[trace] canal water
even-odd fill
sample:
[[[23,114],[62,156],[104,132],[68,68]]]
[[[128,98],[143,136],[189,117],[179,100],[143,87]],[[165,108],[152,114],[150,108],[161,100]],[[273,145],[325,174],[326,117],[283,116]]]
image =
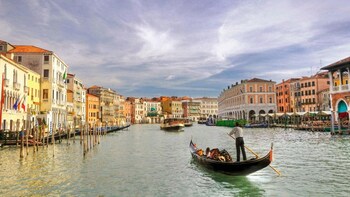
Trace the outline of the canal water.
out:
[[[277,129],[245,129],[245,141],[246,145],[260,155],[265,155],[268,151],[272,141],[274,145],[274,162],[271,164],[283,174],[279,178],[270,166],[246,177],[232,177],[204,169],[192,161],[188,147],[191,137],[198,147],[224,148],[235,158],[234,140],[225,134],[231,129],[223,127],[209,127],[195,123],[193,127],[186,127],[184,132],[174,133],[160,130],[158,125],[133,125],[127,130],[109,134],[101,139],[101,143],[88,153],[84,159],[79,139],[67,146],[66,141],[55,146],[55,157],[53,157],[53,147],[45,148],[39,147],[39,152],[34,154],[31,148],[28,156],[23,159],[19,159],[19,148],[0,148],[0,196],[134,196],[258,196],[348,196],[350,192],[349,182],[350,178],[350,138],[346,136],[332,136],[327,133],[312,132]],[[247,151],[250,158],[254,156]]]

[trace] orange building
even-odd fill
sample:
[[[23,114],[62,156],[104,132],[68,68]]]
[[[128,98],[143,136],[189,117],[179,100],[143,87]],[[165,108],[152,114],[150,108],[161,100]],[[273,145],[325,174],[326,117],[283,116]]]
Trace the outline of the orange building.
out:
[[[320,106],[322,102],[321,100],[320,102],[317,93],[327,88],[329,88],[329,80],[326,72],[322,72],[324,73],[319,73],[314,75],[310,77],[302,77],[299,81],[300,85],[301,101],[301,111],[304,112],[315,112],[320,110]]]
[[[100,121],[100,107],[99,102],[100,104],[99,97],[96,96],[91,94],[86,94],[86,122],[91,126],[92,126],[99,123]]]
[[[277,112],[284,113],[290,112],[294,112],[295,110],[294,105],[294,101],[293,99],[294,95],[292,93],[294,81],[295,82],[299,80],[299,78],[292,78],[285,81],[283,79],[282,82],[276,85],[276,90],[277,108]]]

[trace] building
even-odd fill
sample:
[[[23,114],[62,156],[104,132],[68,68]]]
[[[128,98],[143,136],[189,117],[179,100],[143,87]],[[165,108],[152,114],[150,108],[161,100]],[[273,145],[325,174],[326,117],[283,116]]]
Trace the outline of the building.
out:
[[[86,122],[91,126],[96,125],[100,126],[98,125],[102,122],[100,122],[100,102],[98,97],[94,95],[90,94],[86,94]]]
[[[161,103],[159,99],[150,99],[144,98],[143,101],[143,111],[145,112],[144,121],[142,122],[147,123],[160,123],[162,115],[162,110]]]
[[[219,99],[215,98],[201,97],[203,98],[199,98],[193,99],[197,102],[200,102],[200,117],[210,118],[209,117],[217,118],[218,114],[218,100]]]
[[[201,101],[199,100],[189,99],[191,100],[183,100],[182,102],[184,117],[196,122],[197,121],[198,121],[201,115]]]
[[[293,89],[295,82],[299,81],[299,78],[293,78],[286,80],[282,80],[282,82],[276,85],[276,94],[277,108],[277,112],[284,113],[290,112],[294,112],[295,110],[295,102],[293,98],[295,97],[295,90],[297,89]]]
[[[41,88],[40,84],[41,84],[41,75],[29,69],[26,70],[28,70],[27,79],[27,83],[25,84],[25,88],[26,86],[28,87],[26,99],[27,105],[27,110],[28,118],[31,122],[32,127],[38,123],[36,119],[36,115],[40,114],[40,107],[41,99],[40,94]]]
[[[131,117],[132,111],[132,105],[130,100],[126,99],[125,100],[123,104],[124,104],[123,117],[124,115],[125,119],[126,124],[130,124],[132,119],[132,115]]]
[[[100,112],[101,113],[100,120],[101,121],[103,125],[109,125],[109,126],[118,124],[117,123],[116,114],[115,115],[116,109],[116,102],[115,100],[117,93],[113,90],[109,88],[106,88],[98,86],[93,86],[89,88],[88,89],[88,93],[96,96],[99,98]]]
[[[324,73],[319,73],[314,75],[310,77],[302,77],[299,81],[300,85],[301,99],[301,108],[302,112],[314,112],[319,111],[320,103],[318,99],[317,92],[329,88],[329,80],[327,76],[327,73],[323,72]]]
[[[34,46],[22,45],[13,45],[13,48],[7,52],[14,55],[14,59],[17,63],[21,64],[30,69],[41,75],[41,89],[40,93],[41,97],[40,113],[38,116],[39,121],[45,121],[51,125],[50,128],[55,128],[55,129],[66,126],[61,124],[61,123],[65,124],[67,115],[66,110],[66,95],[67,91],[65,81],[65,77],[68,70],[68,65],[64,63],[62,59],[52,51],[51,51]]]
[[[276,102],[275,83],[274,81],[255,78],[248,80],[241,80],[241,83],[232,84],[232,85],[222,91],[218,98],[218,114],[219,118],[245,119],[252,121],[256,121],[268,113],[272,113],[276,112]]]
[[[76,124],[85,124],[86,118],[86,91],[80,79],[79,79],[73,74],[68,73],[67,76],[65,83],[67,84],[67,89],[71,91],[73,94],[72,98],[73,106],[74,117],[73,118]]]
[[[176,97],[162,97],[161,99],[161,103],[162,111],[164,115],[165,118],[183,118],[183,111],[181,99],[180,99]]]
[[[330,83],[329,89],[330,99],[330,105],[332,120],[332,131],[334,131],[334,125],[335,123],[340,125],[342,120],[349,120],[349,116],[350,94],[350,86],[348,82],[350,81],[350,76],[346,73],[350,73],[350,57],[341,60],[324,67],[320,70],[328,70],[328,76]]]
[[[2,98],[1,109],[1,130],[19,131],[23,128],[29,128],[28,113],[28,106],[27,104],[29,88],[28,87],[28,80],[27,78],[29,71],[27,68],[0,54],[0,73],[2,73],[1,92]],[[1,49],[4,49],[5,42],[0,42]]]

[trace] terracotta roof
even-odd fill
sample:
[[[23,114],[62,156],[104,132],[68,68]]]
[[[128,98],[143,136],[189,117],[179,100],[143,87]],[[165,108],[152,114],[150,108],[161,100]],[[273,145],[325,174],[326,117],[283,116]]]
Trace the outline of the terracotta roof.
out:
[[[329,65],[321,68],[321,70],[332,70],[342,66],[346,64],[349,64],[350,62],[350,57],[346,57],[348,58],[345,58]]]
[[[0,40],[0,44],[6,44],[8,43],[2,40]]]
[[[15,53],[51,53],[53,52],[45,49],[43,49],[35,46],[21,45],[14,45],[14,47],[16,47],[8,52]]]
[[[253,78],[247,81],[248,82],[273,82],[270,80],[266,80],[257,78]]]

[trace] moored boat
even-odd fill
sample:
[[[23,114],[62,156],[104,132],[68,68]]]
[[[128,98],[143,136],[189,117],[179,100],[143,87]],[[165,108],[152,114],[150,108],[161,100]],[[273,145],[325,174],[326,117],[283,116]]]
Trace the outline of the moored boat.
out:
[[[160,129],[168,131],[182,131],[185,126],[183,120],[175,118],[166,118],[168,119],[164,119],[162,123],[160,125]]]
[[[193,124],[191,120],[189,119],[184,119],[184,126],[187,127],[193,126]]]
[[[200,149],[197,148],[195,144],[191,141],[189,147],[190,147],[191,155],[194,161],[207,168],[216,171],[226,174],[234,176],[245,176],[260,170],[270,165],[271,161],[272,163],[273,152],[272,145],[268,154],[263,157],[259,158],[254,158],[252,159],[239,162],[229,161],[221,161],[208,158],[204,155],[199,155],[198,153]]]
[[[207,120],[208,119],[204,117],[200,117],[198,121],[198,124],[206,124]]]

